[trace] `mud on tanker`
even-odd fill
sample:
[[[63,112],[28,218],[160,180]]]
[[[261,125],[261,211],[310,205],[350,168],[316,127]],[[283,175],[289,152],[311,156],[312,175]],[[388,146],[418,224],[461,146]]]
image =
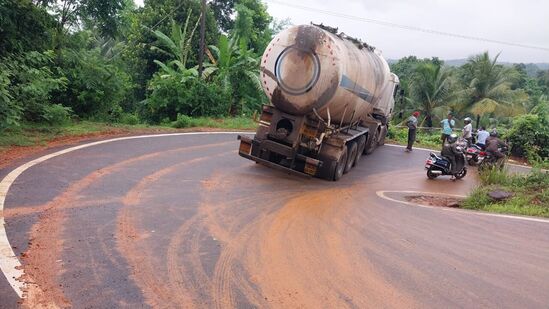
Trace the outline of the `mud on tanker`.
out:
[[[390,72],[389,66],[378,50],[358,40],[337,33],[337,29],[318,25],[302,25],[292,27],[280,33],[270,42],[261,60],[261,83],[270,103],[263,106],[258,128],[254,137],[240,136],[239,154],[243,157],[268,166],[296,174],[319,177],[331,180],[338,180],[358,164],[363,154],[368,154],[384,142],[399,86],[398,77]]]

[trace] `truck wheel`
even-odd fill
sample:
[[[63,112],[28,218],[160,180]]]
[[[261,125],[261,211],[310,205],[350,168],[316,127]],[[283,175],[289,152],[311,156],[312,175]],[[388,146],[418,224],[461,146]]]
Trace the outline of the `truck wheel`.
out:
[[[371,154],[376,148],[378,144],[379,135],[379,131],[381,130],[375,130],[375,132],[372,138],[368,144],[364,151],[365,154]]]
[[[385,126],[381,128],[381,134],[380,139],[378,143],[379,146],[381,146],[385,144],[385,140],[387,135],[388,129],[388,128],[389,127]]]
[[[366,137],[363,135],[357,139],[357,155],[355,161],[355,165],[357,165],[361,158],[363,154],[365,146],[366,146]]]
[[[358,147],[356,142],[355,141],[351,141],[347,146],[348,150],[348,156],[344,172],[345,174],[349,172],[352,168],[354,166],[357,155],[357,153]]]
[[[334,173],[333,180],[337,181],[343,176],[347,161],[347,147],[344,147],[342,152],[337,162]]]

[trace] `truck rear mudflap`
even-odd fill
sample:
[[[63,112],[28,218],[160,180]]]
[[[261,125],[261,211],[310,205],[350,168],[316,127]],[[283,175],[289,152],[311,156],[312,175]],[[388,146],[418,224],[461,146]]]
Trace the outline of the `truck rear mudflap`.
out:
[[[259,141],[246,136],[237,136],[240,141],[239,151],[239,155],[243,157],[269,167],[275,169],[295,175],[306,177],[319,176],[321,172],[322,162],[316,159],[295,153],[295,151],[290,147],[269,140]],[[269,160],[271,152],[286,158],[286,163],[290,166],[286,166],[280,163]]]

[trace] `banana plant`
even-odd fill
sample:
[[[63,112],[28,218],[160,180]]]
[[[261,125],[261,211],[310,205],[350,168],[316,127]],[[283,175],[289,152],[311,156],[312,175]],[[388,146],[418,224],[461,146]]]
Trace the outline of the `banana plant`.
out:
[[[190,10],[187,16],[183,29],[172,19],[171,35],[169,36],[158,30],[152,31],[158,40],[160,46],[153,46],[151,49],[171,56],[176,59],[164,63],[164,62],[157,60],[153,60],[162,70],[161,78],[177,77],[181,79],[181,82],[185,82],[186,80],[198,77],[198,70],[195,68],[186,68],[189,53],[191,48],[192,39],[200,21],[200,17],[191,29],[189,28],[190,18],[193,12]]]

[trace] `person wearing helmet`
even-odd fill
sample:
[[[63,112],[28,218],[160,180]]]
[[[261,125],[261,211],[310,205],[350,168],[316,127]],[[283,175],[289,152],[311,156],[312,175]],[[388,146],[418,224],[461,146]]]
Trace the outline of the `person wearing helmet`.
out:
[[[406,149],[406,153],[412,151],[412,146],[416,139],[416,134],[418,121],[417,117],[421,114],[417,111],[415,111],[408,119],[407,123],[408,131],[408,144]]]
[[[446,138],[452,134],[454,126],[455,126],[455,121],[453,117],[452,113],[448,113],[447,119],[445,119],[441,121],[442,129],[442,134],[441,138],[442,140],[442,144],[444,145]]]
[[[451,164],[451,173],[453,174],[457,173],[456,166],[456,161],[457,163],[456,157],[457,155],[461,155],[462,151],[457,148],[457,142],[458,136],[455,134],[450,134],[446,139],[441,152],[441,155],[449,160]]]
[[[462,136],[467,142],[467,146],[470,147],[472,143],[472,130],[473,130],[471,122],[471,118],[467,117],[464,120],[465,125],[463,129],[463,133]]]
[[[504,158],[506,156],[499,150],[502,146],[508,148],[508,145],[499,138],[499,135],[496,129],[494,129],[490,132],[490,136],[486,139],[486,149],[485,149],[488,154],[496,157],[500,159]]]

